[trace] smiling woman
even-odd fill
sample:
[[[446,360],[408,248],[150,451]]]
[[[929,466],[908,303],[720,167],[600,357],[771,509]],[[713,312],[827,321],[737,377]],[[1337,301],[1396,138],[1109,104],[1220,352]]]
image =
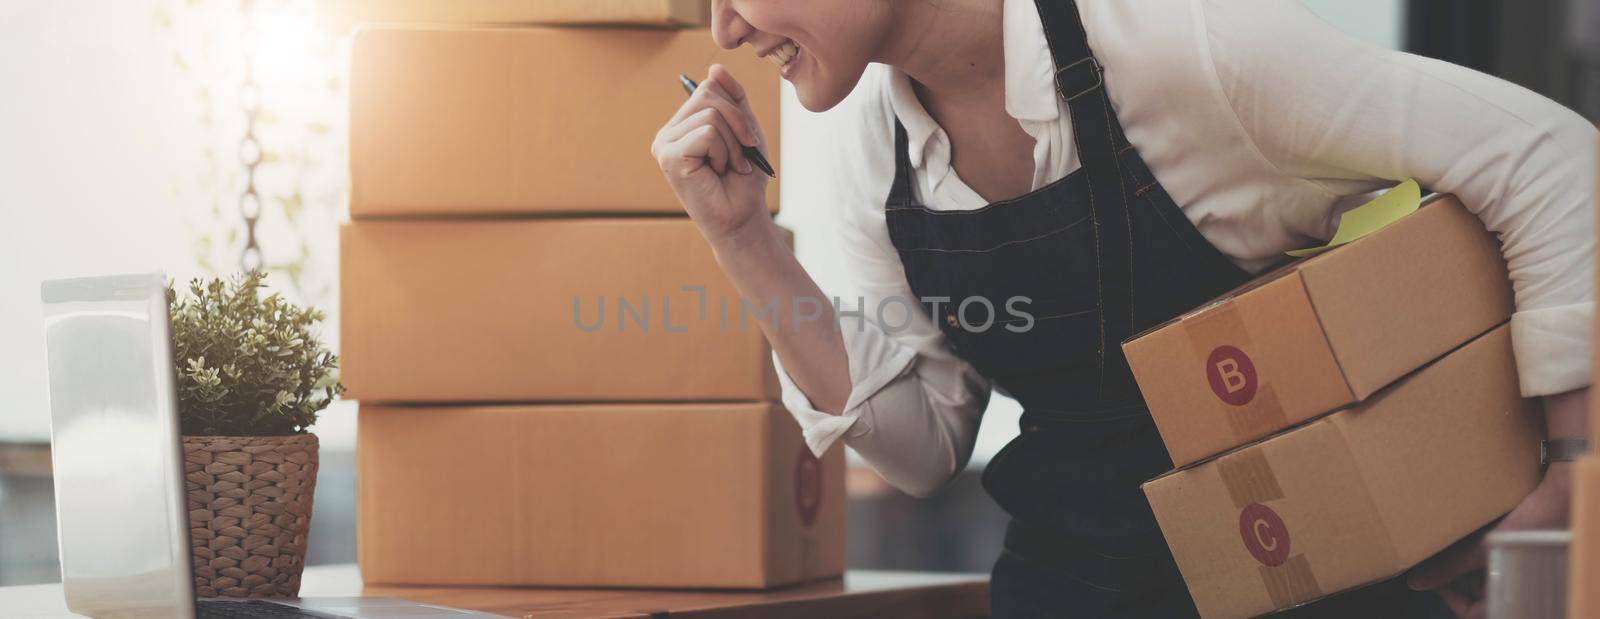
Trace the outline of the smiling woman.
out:
[[[805,109],[829,113],[814,133],[828,138],[812,216],[838,270],[825,288],[788,254],[759,199],[765,180],[729,163],[731,153],[754,144],[741,83],[715,67],[702,89],[657,136],[652,149],[668,181],[715,251],[723,270],[747,298],[858,298],[869,308],[888,298],[1030,297],[1060,309],[1023,339],[967,332],[949,305],[910,309],[908,330],[830,328],[834,315],[815,323],[785,314],[767,334],[781,367],[785,402],[818,452],[841,440],[855,449],[889,482],[915,495],[932,494],[966,464],[990,393],[1015,395],[1023,407],[1022,434],[989,462],[983,485],[1014,520],[992,582],[996,616],[1190,616],[1194,613],[1137,485],[1171,466],[1117,345],[1129,335],[1190,309],[1279,261],[1284,251],[1328,240],[1340,215],[1364,194],[1406,178],[1459,196],[1482,224],[1500,235],[1518,294],[1513,330],[1524,396],[1548,396],[1552,432],[1565,432],[1586,388],[1590,318],[1594,128],[1573,113],[1529,91],[1460,67],[1398,54],[1340,32],[1299,3],[1276,0],[1161,0],[1125,4],[1098,0],[890,0],[794,4],[777,0],[715,0],[713,36],[725,48],[745,47],[778,63]],[[1439,603],[1390,583],[1342,601],[1357,612],[1389,613],[1416,600]],[[1411,584],[1434,589],[1474,575],[1470,562],[1452,561]],[[1558,474],[1518,512],[1538,515],[1563,499]]]

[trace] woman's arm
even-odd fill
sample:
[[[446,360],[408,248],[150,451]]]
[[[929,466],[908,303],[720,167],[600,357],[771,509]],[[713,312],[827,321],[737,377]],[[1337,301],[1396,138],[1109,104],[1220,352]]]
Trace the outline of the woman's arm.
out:
[[[843,342],[834,326],[833,311],[812,279],[801,267],[768,214],[764,196],[768,178],[754,170],[741,154],[743,145],[765,149],[764,134],[751,111],[743,87],[722,66],[713,66],[704,82],[657,135],[651,149],[668,181],[714,251],[719,264],[740,294],[759,313],[776,304],[772,315],[761,314],[757,322],[777,355],[786,361],[795,380],[824,411],[841,412],[850,390]],[[814,306],[817,315],[805,320]]]
[[[1284,174],[1313,183],[1331,195],[1327,211],[1294,219],[1325,222],[1331,231],[1339,213],[1331,209],[1332,197],[1354,195],[1412,177],[1433,190],[1455,194],[1501,239],[1517,301],[1512,328],[1523,394],[1532,398],[1585,388],[1590,382],[1590,325],[1593,313],[1595,152],[1597,129],[1579,115],[1531,91],[1463,67],[1385,49],[1349,37],[1324,22],[1299,3],[1276,0],[1197,0],[1204,5],[1210,47],[1222,88],[1240,122],[1266,160]]]
[[[1552,437],[1582,437],[1586,426],[1594,295],[1595,127],[1570,110],[1518,86],[1459,66],[1392,51],[1352,39],[1317,18],[1300,3],[1277,0],[1195,0],[1203,6],[1210,48],[1221,86],[1244,129],[1266,160],[1284,174],[1317,184],[1332,196],[1355,194],[1410,177],[1437,191],[1456,194],[1501,239],[1517,301],[1511,324],[1522,391],[1528,397],[1543,396],[1547,428]],[[1481,540],[1452,548],[1413,572],[1409,583],[1416,589],[1436,589],[1459,615],[1481,611],[1481,602],[1447,586],[1461,578],[1480,579],[1485,558]],[[1540,486],[1497,526],[1504,529],[1565,527],[1570,494],[1568,466],[1552,465]],[[1323,220],[1330,230],[1338,214],[1330,209]]]
[[[880,158],[846,146],[824,166],[831,199],[815,206],[835,234],[829,240],[848,271],[843,321],[834,311],[834,304],[796,260],[783,234],[767,215],[764,199],[766,178],[737,164],[740,144],[765,144],[736,80],[716,66],[699,91],[661,131],[652,148],[668,180],[714,250],[719,265],[752,309],[773,314],[758,321],[774,350],[785,403],[804,431],[808,445],[819,454],[843,438],[891,484],[913,495],[930,495],[966,465],[990,388],[968,365],[943,352],[941,339],[922,314],[893,318],[893,324],[914,324],[908,331],[891,336],[879,326],[876,308],[885,297],[911,297],[895,252],[888,245],[880,197],[869,182],[882,174]],[[833,141],[872,146],[884,136],[848,121]],[[854,122],[854,109],[833,112]]]

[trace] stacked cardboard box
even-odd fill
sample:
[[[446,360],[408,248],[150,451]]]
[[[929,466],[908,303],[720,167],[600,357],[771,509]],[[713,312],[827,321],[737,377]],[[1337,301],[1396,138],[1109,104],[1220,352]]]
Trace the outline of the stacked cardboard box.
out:
[[[319,0],[318,5],[319,21],[327,28],[343,32],[358,23],[375,24],[564,24],[609,26],[622,25],[668,27],[689,26],[710,26],[707,0],[511,0]]]
[[[1206,618],[1257,616],[1398,574],[1510,510],[1537,484],[1542,421],[1520,395],[1507,321],[1512,310],[1512,293],[1498,244],[1474,215],[1449,196],[1436,196],[1417,212],[1359,241],[1278,270],[1124,344],[1127,356],[1178,470],[1148,482],[1144,489],[1197,605]]]
[[[1571,597],[1567,615],[1575,619],[1600,619],[1600,399],[1591,395],[1589,422],[1591,453],[1576,464],[1574,478],[1572,518],[1573,544],[1569,558],[1570,571],[1568,589]],[[1595,220],[1600,226],[1600,186],[1596,186]],[[1596,324],[1591,335],[1593,344],[1600,344],[1600,324]],[[1593,363],[1592,370],[1595,377],[1600,379],[1600,363]],[[1596,269],[1596,289],[1600,291],[1600,269]],[[1595,177],[1600,184],[1600,169]],[[1591,356],[1596,348],[1592,345]]]
[[[744,82],[775,157],[780,85],[773,65],[750,55],[718,51],[705,29],[403,26],[363,29],[355,35],[351,90],[351,217],[341,234],[343,379],[349,396],[362,401],[358,434],[359,560],[368,583],[760,588],[839,574],[843,564],[843,458],[838,449],[819,460],[806,449],[798,428],[781,414],[769,351],[755,322],[764,318],[741,303],[656,168],[647,144],[685,98],[675,78],[719,61]],[[351,20],[501,23],[704,24],[705,0],[515,0],[450,3],[355,0],[335,4]]]

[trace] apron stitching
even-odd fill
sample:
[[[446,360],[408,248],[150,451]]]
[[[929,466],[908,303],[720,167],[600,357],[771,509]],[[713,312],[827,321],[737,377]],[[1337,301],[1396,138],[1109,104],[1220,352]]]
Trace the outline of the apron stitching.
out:
[[[1095,205],[1092,174],[1085,172],[1084,178],[1089,196],[1090,212],[1093,222],[1096,263],[1097,303],[1100,310],[1099,323],[1098,380],[1097,389],[1100,399],[1104,398],[1105,375],[1106,335],[1104,308],[1103,265],[1100,255],[1100,242],[1098,210]],[[1073,129],[1074,144],[1081,155],[1084,151],[1077,114],[1073,106],[1068,105],[1068,117]],[[1048,41],[1056,41],[1055,36],[1051,30],[1051,19],[1040,19]],[[1058,97],[1062,94],[1061,75],[1058,71],[1053,73],[1053,79],[1057,87]],[[1087,169],[1086,165],[1080,164],[1080,168]],[[1085,32],[1084,39],[1088,40]]]
[[[1151,209],[1156,213],[1157,217],[1173,234],[1184,246],[1191,254],[1197,251],[1190,245],[1184,235],[1180,233],[1178,229],[1174,226],[1162,209],[1155,208]]]
[[[1095,252],[1097,293],[1096,302],[1100,311],[1099,322],[1098,376],[1097,387],[1098,398],[1105,399],[1106,332],[1103,272],[1104,266],[1101,251],[1099,214],[1094,195],[1093,182],[1093,175],[1085,173],[1084,177],[1086,190],[1089,195],[1090,215],[1093,224]],[[1069,105],[1069,120],[1073,126],[1074,143],[1080,153],[1084,152],[1078,115]]]
[[[1081,310],[1040,316],[1034,316],[1034,321],[1040,321],[1074,317],[1095,312],[1095,308]],[[1006,325],[1026,322],[1026,319],[1007,319],[1005,320],[996,320],[994,324],[1001,325]]]
[[[1123,206],[1122,210],[1127,224],[1127,249],[1129,258],[1128,267],[1128,326],[1130,334],[1135,325],[1135,299],[1133,293],[1135,285],[1133,239],[1133,226],[1126,193],[1123,186],[1119,183],[1116,189]],[[1100,96],[1102,110],[1105,115],[1107,127],[1113,126],[1110,101],[1108,92],[1102,83]],[[1117,176],[1119,180],[1123,177],[1122,161],[1114,152],[1110,158],[1117,168]],[[1115,148],[1113,139],[1113,149]]]
[[[1041,196],[1064,186],[1078,176],[1083,175],[1084,171],[1081,167],[1067,174],[1058,180],[1018,196],[990,203],[980,208],[967,210],[936,210],[920,204],[909,201],[903,201],[904,207],[885,208],[885,212],[904,211],[922,212],[929,215],[948,216],[977,216],[999,207],[1013,204]]]
[[[1007,241],[986,249],[953,249],[931,248],[910,248],[900,249],[901,252],[962,253],[988,253],[1007,246],[1035,241],[1067,231],[1088,220],[1088,215],[1061,228],[1044,233],[1030,238]]]

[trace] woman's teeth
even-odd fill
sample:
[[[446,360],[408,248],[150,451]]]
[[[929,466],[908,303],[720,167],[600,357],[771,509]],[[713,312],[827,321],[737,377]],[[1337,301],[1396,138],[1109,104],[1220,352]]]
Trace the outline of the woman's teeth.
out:
[[[774,64],[780,67],[786,66],[799,56],[801,50],[794,42],[790,41],[785,43],[767,56]]]

